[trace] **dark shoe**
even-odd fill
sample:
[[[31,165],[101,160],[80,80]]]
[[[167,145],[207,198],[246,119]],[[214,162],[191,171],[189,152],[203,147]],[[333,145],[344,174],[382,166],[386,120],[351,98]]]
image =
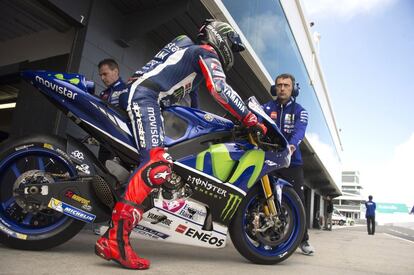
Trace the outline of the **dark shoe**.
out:
[[[110,228],[107,231],[96,243],[95,248],[95,254],[107,260],[113,260],[117,262],[122,266],[129,269],[148,269],[150,265],[149,260],[141,258],[135,253],[130,244],[129,237],[132,230],[142,218],[142,210],[134,207],[131,205],[121,202],[117,202],[112,213],[112,219]]]

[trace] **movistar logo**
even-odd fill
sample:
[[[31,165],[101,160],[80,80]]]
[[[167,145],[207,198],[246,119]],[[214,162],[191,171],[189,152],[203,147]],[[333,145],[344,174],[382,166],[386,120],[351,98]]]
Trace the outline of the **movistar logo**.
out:
[[[240,203],[241,203],[242,199],[240,196],[232,194],[231,193],[225,207],[222,212],[220,217],[221,217],[223,221],[227,219],[228,217],[229,221],[233,216],[237,210]]]
[[[64,96],[73,100],[75,100],[75,98],[78,94],[70,90],[65,87],[59,85],[55,83],[49,81],[39,76],[36,76],[35,79],[38,82],[56,92]]]

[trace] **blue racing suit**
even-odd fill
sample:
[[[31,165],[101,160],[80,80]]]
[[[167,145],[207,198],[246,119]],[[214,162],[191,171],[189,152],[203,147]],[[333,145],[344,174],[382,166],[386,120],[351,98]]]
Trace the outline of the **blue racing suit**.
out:
[[[308,114],[306,110],[299,104],[290,99],[286,104],[281,104],[276,101],[278,100],[273,100],[263,105],[265,112],[275,121],[277,125],[281,130],[288,142],[296,147],[296,149],[291,157],[291,166],[297,166],[303,164],[301,152],[299,146],[305,135],[306,128],[308,123]]]
[[[210,45],[196,45],[188,36],[183,35],[176,38],[159,51],[151,61],[134,74],[139,78],[131,85],[127,105],[127,110],[133,125],[133,130],[137,145],[140,147],[141,151],[156,147],[163,146],[164,134],[161,116],[160,107],[168,107],[181,100],[184,96],[189,95],[194,99],[198,87],[204,79],[209,92],[221,105],[241,122],[246,118],[249,112],[241,98],[226,82],[226,77],[217,54]]]
[[[127,102],[123,102],[124,98],[120,98],[120,105],[125,106],[132,123],[133,134],[141,156],[141,162],[130,182],[125,193],[125,200],[140,205],[155,185],[159,185],[167,180],[171,170],[171,159],[162,148],[164,144],[164,130],[161,112],[161,108],[171,106],[189,95],[194,102],[195,96],[190,94],[197,92],[197,88],[204,79],[208,90],[215,100],[246,126],[250,127],[257,124],[257,117],[250,112],[240,97],[226,82],[226,77],[218,56],[214,49],[208,45],[196,45],[188,36],[183,35],[176,38],[159,51],[152,60],[134,74],[135,82],[131,83]]]

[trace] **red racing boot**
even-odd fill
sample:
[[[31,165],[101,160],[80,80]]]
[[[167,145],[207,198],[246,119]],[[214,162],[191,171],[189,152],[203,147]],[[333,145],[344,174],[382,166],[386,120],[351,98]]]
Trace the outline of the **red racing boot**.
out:
[[[111,227],[97,242],[95,246],[95,253],[99,256],[107,260],[112,260],[116,261],[124,267],[132,269],[148,269],[150,265],[149,260],[141,258],[134,252],[130,244],[129,239],[130,233],[142,218],[143,211],[133,205],[141,205],[145,198],[149,195],[153,188],[160,186],[170,178],[171,174],[172,161],[170,156],[165,152],[164,148],[157,147],[149,150],[147,158],[143,158],[141,165],[131,179],[124,196],[124,202],[117,202],[112,213]]]
[[[117,262],[125,268],[132,269],[148,269],[150,265],[150,261],[139,257],[134,251],[130,245],[129,236],[132,230],[142,218],[143,211],[141,209],[133,207],[132,205],[122,202],[117,202],[112,213],[112,219],[110,228],[107,231],[96,243],[95,248],[95,253],[106,260],[113,260]]]

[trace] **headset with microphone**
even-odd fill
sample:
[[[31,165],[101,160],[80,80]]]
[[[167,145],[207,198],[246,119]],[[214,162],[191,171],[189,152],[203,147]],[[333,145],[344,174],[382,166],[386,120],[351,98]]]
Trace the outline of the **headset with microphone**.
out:
[[[296,105],[296,97],[300,96],[299,95],[300,88],[298,83],[295,82],[295,78],[292,76],[290,76],[292,80],[293,77],[292,85],[294,83],[291,96],[293,99],[293,107],[290,113],[292,119],[294,120],[294,116]],[[272,85],[270,88],[270,93],[271,95],[276,97],[277,96],[276,89],[276,85]]]
[[[292,91],[292,95],[290,95],[294,98],[298,97],[299,96],[300,86],[299,88],[299,83],[296,83],[294,86],[293,90]],[[272,85],[270,88],[270,94],[273,96],[277,96],[276,89],[276,85]]]

